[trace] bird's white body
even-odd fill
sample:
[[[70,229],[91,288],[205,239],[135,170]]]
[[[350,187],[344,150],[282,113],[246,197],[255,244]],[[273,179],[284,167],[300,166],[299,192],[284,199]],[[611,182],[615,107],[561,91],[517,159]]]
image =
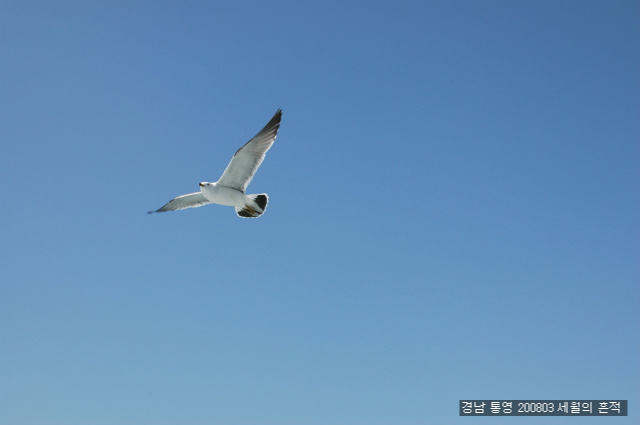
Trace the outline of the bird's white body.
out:
[[[267,152],[274,143],[281,121],[282,111],[278,110],[269,123],[253,138],[238,150],[218,181],[214,183],[204,182],[200,183],[200,191],[176,197],[159,209],[148,213],[171,211],[197,207],[211,203],[227,206],[233,206],[238,216],[246,218],[253,218],[258,217],[264,213],[268,202],[268,196],[264,194],[245,195],[245,192],[255,173],[262,162]]]
[[[212,183],[204,182],[199,184],[201,192],[209,202],[221,205],[242,208],[246,204],[249,197],[243,193],[236,189],[218,185],[217,183]]]

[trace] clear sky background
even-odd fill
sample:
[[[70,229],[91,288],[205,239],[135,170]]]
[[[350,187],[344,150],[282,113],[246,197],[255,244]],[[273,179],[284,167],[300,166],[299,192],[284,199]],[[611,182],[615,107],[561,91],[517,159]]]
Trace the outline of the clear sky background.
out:
[[[0,101],[1,149],[0,424],[15,425],[232,425],[489,424],[499,419],[458,417],[459,399],[629,399],[631,416],[614,420],[620,424],[637,423],[640,400],[640,166],[640,4],[636,1],[385,1],[71,2],[0,1]],[[280,107],[284,113],[279,136],[249,189],[270,194],[268,211],[258,220],[239,219],[230,207],[215,206],[147,216],[176,195],[197,191],[199,181],[216,181],[235,151],[259,131]],[[517,418],[519,424],[539,423],[541,418]],[[566,418],[544,418],[545,424],[566,423]]]

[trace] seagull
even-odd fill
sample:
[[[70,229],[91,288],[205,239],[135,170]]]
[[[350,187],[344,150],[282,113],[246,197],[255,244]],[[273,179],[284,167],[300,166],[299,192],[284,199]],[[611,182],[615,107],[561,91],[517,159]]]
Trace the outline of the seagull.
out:
[[[256,218],[263,214],[269,201],[266,193],[245,195],[245,191],[268,151],[274,143],[279,128],[283,110],[278,109],[273,117],[260,132],[236,152],[218,181],[214,183],[204,182],[199,183],[200,191],[179,196],[173,199],[157,210],[148,212],[148,214],[198,207],[212,203],[227,206],[233,206],[238,216],[245,218]]]

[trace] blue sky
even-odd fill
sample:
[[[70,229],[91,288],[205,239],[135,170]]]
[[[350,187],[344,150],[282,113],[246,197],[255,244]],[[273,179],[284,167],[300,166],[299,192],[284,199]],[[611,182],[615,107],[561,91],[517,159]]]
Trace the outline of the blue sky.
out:
[[[640,30],[638,1],[219,2],[4,2],[0,3],[1,244],[0,327],[0,423],[16,425],[377,424],[495,424],[496,419],[458,417],[459,399],[629,399],[631,416],[614,421],[632,424],[640,398],[639,278]],[[230,207],[214,206],[148,216],[174,196],[198,190],[198,181],[216,181],[234,152],[263,127],[279,107],[285,111],[279,135],[248,191],[270,194],[269,209],[257,220],[239,219]],[[544,418],[545,423],[565,423],[565,418]]]

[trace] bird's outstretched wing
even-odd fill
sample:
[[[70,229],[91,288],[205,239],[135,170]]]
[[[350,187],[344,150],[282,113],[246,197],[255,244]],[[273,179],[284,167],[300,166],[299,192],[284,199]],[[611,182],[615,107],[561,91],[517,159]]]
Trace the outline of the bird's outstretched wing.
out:
[[[204,196],[201,192],[196,192],[188,194],[179,196],[173,199],[166,204],[162,207],[157,210],[153,211],[149,211],[148,214],[160,212],[172,211],[196,207],[210,203]]]
[[[270,148],[274,142],[279,128],[282,115],[280,108],[265,127],[254,137],[237,151],[217,183],[219,185],[235,189],[244,193],[246,189],[264,158],[266,153]]]

